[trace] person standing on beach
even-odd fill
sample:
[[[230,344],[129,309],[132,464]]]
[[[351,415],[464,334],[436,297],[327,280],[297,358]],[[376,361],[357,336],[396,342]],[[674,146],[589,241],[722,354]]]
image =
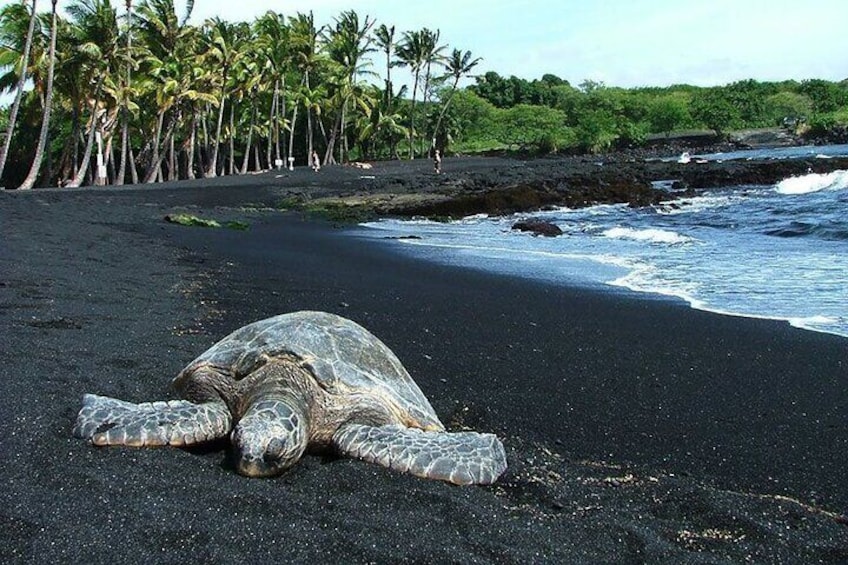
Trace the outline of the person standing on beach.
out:
[[[317,151],[313,150],[311,157],[312,163],[312,167],[314,172],[319,172],[321,167],[320,162],[319,155],[318,157]]]
[[[434,172],[439,175],[441,171],[441,157],[439,149],[434,149],[433,157],[434,167]]]

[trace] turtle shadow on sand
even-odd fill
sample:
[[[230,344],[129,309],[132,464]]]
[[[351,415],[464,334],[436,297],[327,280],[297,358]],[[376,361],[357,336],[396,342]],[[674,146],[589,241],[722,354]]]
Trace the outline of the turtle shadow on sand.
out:
[[[497,436],[469,431],[448,433],[427,399],[390,348],[358,324],[333,314],[306,311],[281,315],[244,326],[215,344],[181,371],[173,383],[183,399],[136,404],[86,393],[73,431],[75,437],[87,439],[95,445],[152,446],[169,445],[203,450],[220,447],[229,438],[233,448],[229,464],[246,476],[275,476],[295,464],[306,451],[329,452],[373,462],[401,472],[457,484],[492,484],[507,468],[504,448]]]

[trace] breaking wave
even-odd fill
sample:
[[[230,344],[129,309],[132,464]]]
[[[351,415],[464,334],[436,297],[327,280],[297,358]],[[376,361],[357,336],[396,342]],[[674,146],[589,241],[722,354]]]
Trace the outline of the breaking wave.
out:
[[[848,171],[842,170],[838,170],[830,173],[823,174],[811,173],[806,175],[784,179],[777,184],[775,189],[778,193],[790,195],[806,194],[826,190],[840,190],[848,188]]]
[[[659,229],[644,229],[638,230],[630,228],[616,227],[607,230],[602,233],[606,237],[616,239],[625,239],[637,241],[661,244],[681,244],[693,242],[692,238],[670,231]]]

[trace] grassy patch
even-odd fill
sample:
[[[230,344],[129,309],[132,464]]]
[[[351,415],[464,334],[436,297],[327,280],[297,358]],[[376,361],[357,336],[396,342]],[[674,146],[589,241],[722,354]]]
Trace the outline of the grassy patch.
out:
[[[369,207],[360,205],[352,205],[341,202],[321,202],[319,203],[307,204],[301,208],[308,216],[341,223],[359,223],[375,219],[376,214],[373,209]]]
[[[242,231],[249,229],[249,224],[247,222],[236,220],[227,221],[224,225],[226,228]]]
[[[165,216],[165,221],[183,226],[215,228],[226,227],[230,229],[243,230],[249,229],[249,223],[236,220],[228,221],[223,224],[213,219],[202,218],[189,214],[170,214]]]
[[[283,198],[276,202],[274,207],[279,210],[284,210],[297,209],[301,206],[303,202],[303,198],[296,196],[289,197]]]

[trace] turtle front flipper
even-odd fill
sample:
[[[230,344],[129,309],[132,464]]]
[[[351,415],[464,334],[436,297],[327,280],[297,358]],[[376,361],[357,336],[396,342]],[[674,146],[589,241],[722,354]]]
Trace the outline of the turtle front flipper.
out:
[[[223,402],[196,404],[185,400],[165,401],[136,404],[107,397],[87,394],[83,398],[83,406],[78,415],[73,432],[74,437],[89,440],[97,446],[119,445],[132,446],[186,446],[225,437],[231,428],[231,414]]]
[[[507,466],[504,447],[495,435],[472,432],[449,433],[445,432],[430,432],[398,425],[371,426],[358,424],[347,424],[339,429],[333,436],[334,444],[341,453],[403,472],[426,478],[441,480],[460,485],[475,484],[491,484],[504,472]]]

